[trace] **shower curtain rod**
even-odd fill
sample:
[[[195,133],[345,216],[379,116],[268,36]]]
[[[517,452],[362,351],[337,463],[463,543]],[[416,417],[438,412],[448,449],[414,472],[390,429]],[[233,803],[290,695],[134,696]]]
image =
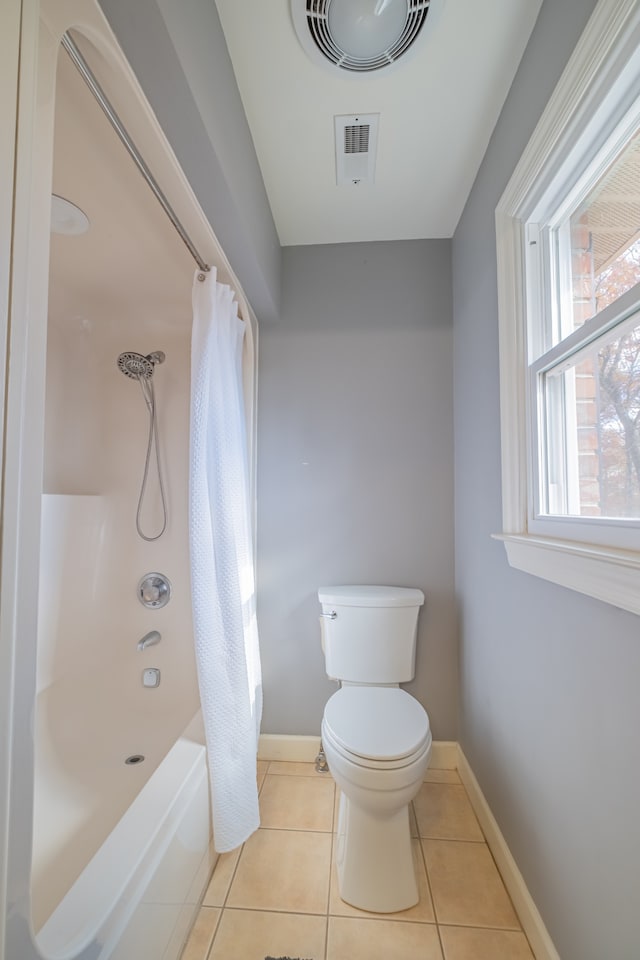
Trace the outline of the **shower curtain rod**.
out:
[[[75,43],[68,33],[64,33],[61,43],[86,83],[126,149],[167,215],[202,272],[208,272],[210,268],[200,255],[160,187],[97,80]]]

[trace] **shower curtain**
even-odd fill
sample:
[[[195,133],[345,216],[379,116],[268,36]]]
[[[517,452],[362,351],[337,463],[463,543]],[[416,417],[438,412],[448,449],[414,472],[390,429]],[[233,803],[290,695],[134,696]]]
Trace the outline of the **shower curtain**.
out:
[[[251,535],[246,428],[242,383],[242,350],[245,327],[230,287],[217,282],[215,269],[205,275],[197,272],[193,288],[193,324],[191,354],[191,415],[189,509],[192,600],[198,680],[205,728],[210,774],[215,848],[221,853],[239,846],[259,825],[256,762],[262,703],[261,676],[255,606],[252,539]]]

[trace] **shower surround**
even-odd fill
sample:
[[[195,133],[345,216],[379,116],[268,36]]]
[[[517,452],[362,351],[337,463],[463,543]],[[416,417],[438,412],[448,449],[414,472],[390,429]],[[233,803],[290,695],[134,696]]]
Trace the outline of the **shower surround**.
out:
[[[189,234],[224,281],[240,288],[95,0],[26,0],[20,46],[23,81],[20,87],[10,333],[3,502],[2,688],[13,711],[4,742],[2,813],[9,827],[0,837],[6,880],[0,955],[30,960],[54,956],[71,960],[125,958],[133,954],[177,958],[213,859],[208,791],[193,648],[187,514],[188,500],[191,303],[194,262],[59,42],[72,23],[74,36],[146,157]],[[154,375],[160,458],[166,489],[167,527],[157,541],[144,540],[136,531],[136,512],[149,435],[149,413],[138,384],[121,376],[116,359],[125,351],[167,356]],[[49,235],[52,191],[80,206],[91,224],[82,236]],[[171,603],[151,610],[139,603],[138,583],[148,573],[163,573],[172,583]],[[151,468],[141,518],[144,531],[164,526],[158,485]],[[245,365],[248,409],[252,409],[253,358],[249,349]],[[141,638],[157,632],[160,641],[140,649]],[[156,686],[144,684],[147,670],[161,680]],[[251,315],[239,294],[244,316]]]
[[[161,335],[169,358],[157,375],[156,391],[160,441],[170,514],[166,531],[157,542],[145,542],[136,533],[136,510],[147,445],[148,414],[137,384],[123,379],[117,367],[113,330],[106,336],[98,323],[85,332],[50,315],[48,331],[46,449],[42,519],[37,685],[34,844],[32,864],[32,917],[38,930],[95,853],[199,708],[193,652],[186,512],[187,500],[189,385],[189,331],[153,331],[154,344]],[[160,570],[172,581],[172,600],[163,609],[148,609],[138,601],[137,586],[143,574]],[[157,480],[151,470],[143,522],[155,529],[162,516]],[[158,688],[145,688],[141,674],[149,667],[161,670]],[[152,629],[160,632],[161,642],[142,652],[137,642]],[[52,245],[51,287],[56,287],[56,237]],[[130,755],[144,755],[144,761],[134,765],[124,763]]]

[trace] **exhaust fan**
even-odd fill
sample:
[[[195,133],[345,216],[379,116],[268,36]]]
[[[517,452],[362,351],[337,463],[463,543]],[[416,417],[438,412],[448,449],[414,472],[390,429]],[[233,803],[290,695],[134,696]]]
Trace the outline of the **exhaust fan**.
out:
[[[414,48],[418,38],[426,35],[425,24],[432,26],[445,0],[291,0],[292,18],[297,35],[304,49],[313,61],[326,67],[348,71],[354,74],[365,74],[390,66]]]

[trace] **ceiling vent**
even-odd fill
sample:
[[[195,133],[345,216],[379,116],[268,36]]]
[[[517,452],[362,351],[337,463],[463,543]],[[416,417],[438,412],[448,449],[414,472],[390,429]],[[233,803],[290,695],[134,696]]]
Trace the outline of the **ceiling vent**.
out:
[[[379,114],[334,116],[336,153],[336,177],[338,185],[347,185],[373,184],[374,180]]]
[[[392,65],[414,48],[415,42],[426,34],[425,25],[431,28],[445,0],[290,0],[294,26],[301,44],[313,61],[324,66],[356,74],[367,74]]]

